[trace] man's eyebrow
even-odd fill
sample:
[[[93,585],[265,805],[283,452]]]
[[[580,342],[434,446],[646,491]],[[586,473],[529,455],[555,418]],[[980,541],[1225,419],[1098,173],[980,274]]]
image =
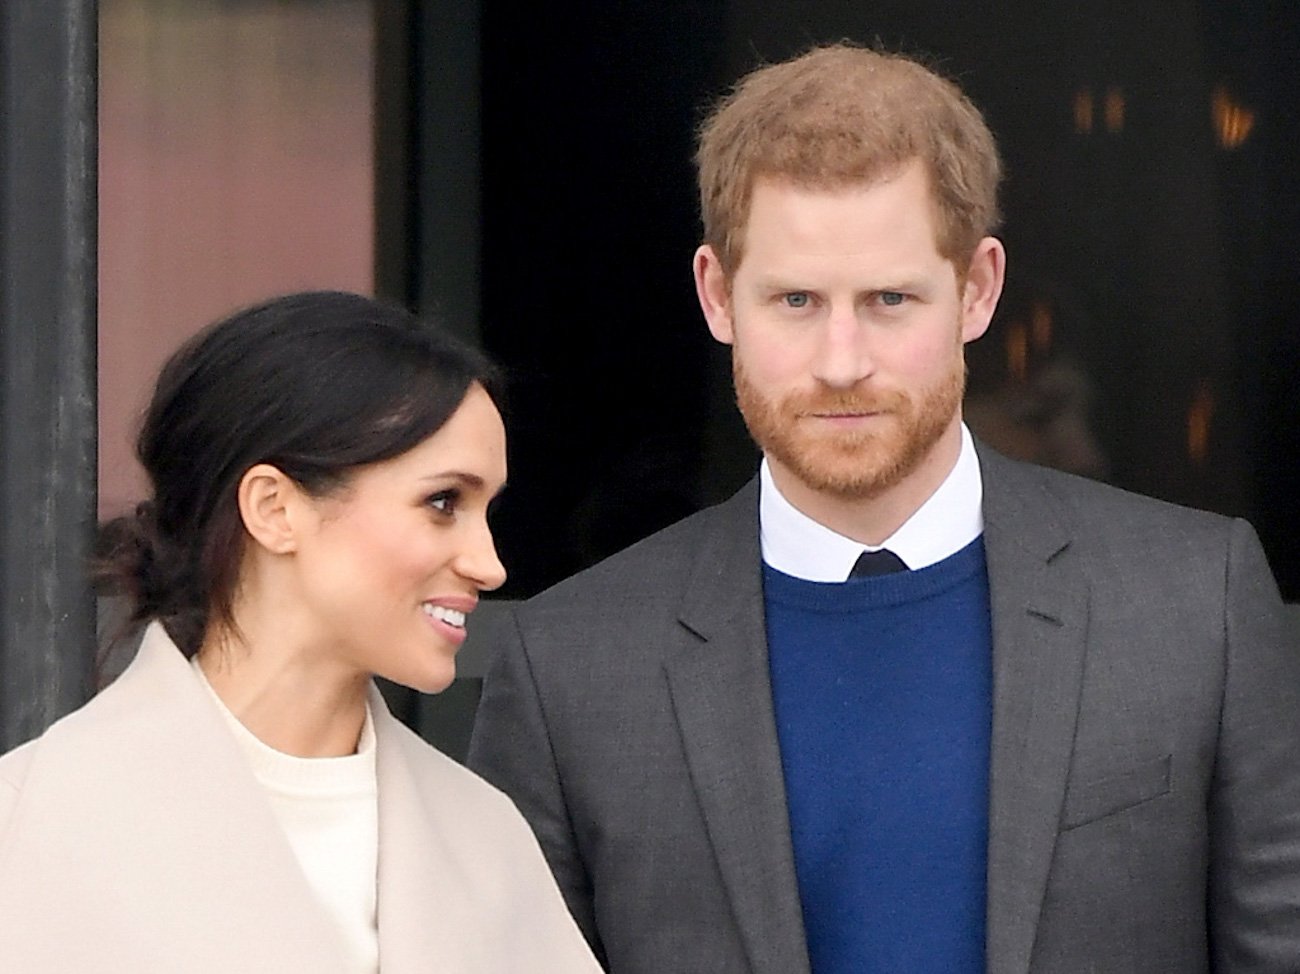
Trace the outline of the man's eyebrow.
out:
[[[910,293],[929,291],[930,285],[920,279],[900,278],[893,282],[865,289],[872,292],[905,292]]]
[[[926,287],[927,275],[911,270],[903,270],[896,274],[883,273],[875,275],[876,279],[857,289],[865,292],[899,290],[916,290]],[[790,274],[772,273],[755,277],[754,284],[757,288],[764,290],[791,291],[818,291],[820,287],[810,284],[798,284],[799,275]]]

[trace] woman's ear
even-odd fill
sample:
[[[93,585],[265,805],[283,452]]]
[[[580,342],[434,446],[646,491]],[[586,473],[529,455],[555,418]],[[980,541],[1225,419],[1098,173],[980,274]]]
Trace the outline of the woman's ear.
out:
[[[275,466],[265,463],[258,463],[245,472],[239,483],[238,496],[239,512],[246,531],[256,543],[269,552],[276,554],[287,554],[297,551],[301,521],[298,510],[304,498],[301,487]]]

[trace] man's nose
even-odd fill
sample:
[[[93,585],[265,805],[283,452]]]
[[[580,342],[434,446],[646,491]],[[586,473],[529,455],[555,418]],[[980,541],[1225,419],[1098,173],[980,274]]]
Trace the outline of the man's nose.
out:
[[[873,373],[875,365],[871,352],[868,326],[860,320],[851,306],[833,306],[824,321],[813,365],[814,378],[832,388],[850,388]]]

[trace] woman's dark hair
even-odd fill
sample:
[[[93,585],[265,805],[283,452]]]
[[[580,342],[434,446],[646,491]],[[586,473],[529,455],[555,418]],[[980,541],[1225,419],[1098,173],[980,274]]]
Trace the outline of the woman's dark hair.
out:
[[[232,624],[232,603],[244,546],[244,531],[237,500],[238,483],[249,468],[263,462],[274,465],[314,496],[342,488],[353,468],[398,456],[428,438],[453,415],[473,383],[481,385],[500,408],[499,376],[482,354],[407,312],[358,295],[336,292],[308,292],[277,298],[239,312],[206,328],[177,351],[163,367],[137,442],[137,454],[152,483],[152,499],[100,528],[97,580],[128,596],[132,604],[129,626],[159,618],[186,656],[196,652],[210,623]]]

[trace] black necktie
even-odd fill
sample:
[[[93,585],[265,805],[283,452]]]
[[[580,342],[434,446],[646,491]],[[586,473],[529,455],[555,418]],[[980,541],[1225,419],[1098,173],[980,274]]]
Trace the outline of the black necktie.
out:
[[[886,549],[881,549],[874,551],[865,551],[859,556],[850,573],[850,578],[857,578],[881,575],[908,570],[908,566],[894,553]]]

